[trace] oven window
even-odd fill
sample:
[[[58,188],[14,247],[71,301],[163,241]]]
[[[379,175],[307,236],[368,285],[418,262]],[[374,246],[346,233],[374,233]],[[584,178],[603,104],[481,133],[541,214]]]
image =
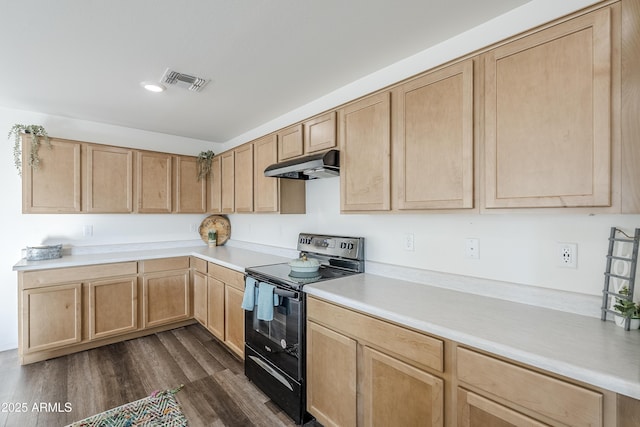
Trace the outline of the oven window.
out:
[[[297,352],[299,331],[299,301],[294,298],[279,295],[279,305],[274,308],[273,321],[258,320],[254,312],[252,321],[253,325],[252,329],[268,339],[279,350],[283,350],[288,353]]]

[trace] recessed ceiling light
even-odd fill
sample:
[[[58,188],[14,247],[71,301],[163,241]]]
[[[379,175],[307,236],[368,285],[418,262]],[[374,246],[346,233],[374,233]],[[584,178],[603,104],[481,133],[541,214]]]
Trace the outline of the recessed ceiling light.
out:
[[[146,81],[141,83],[141,86],[145,89],[152,92],[161,92],[165,90],[166,88],[165,86],[159,83]]]

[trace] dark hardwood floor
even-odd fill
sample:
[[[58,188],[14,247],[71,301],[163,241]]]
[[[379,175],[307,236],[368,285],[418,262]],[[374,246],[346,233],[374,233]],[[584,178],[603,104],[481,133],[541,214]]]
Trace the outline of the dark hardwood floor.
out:
[[[153,391],[175,388],[183,383],[184,387],[176,396],[191,427],[206,426],[295,426],[293,422],[244,376],[242,362],[233,356],[199,324],[181,328],[25,366],[20,366],[16,350],[0,352],[0,426],[28,427],[33,426],[51,427],[62,426],[106,410],[150,395]]]

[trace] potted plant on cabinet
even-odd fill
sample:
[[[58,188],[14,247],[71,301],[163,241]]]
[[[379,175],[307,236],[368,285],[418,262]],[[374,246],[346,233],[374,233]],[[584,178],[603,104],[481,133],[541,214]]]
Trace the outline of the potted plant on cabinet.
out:
[[[615,317],[615,321],[618,326],[625,327],[626,319],[630,319],[630,329],[638,329],[640,326],[640,306],[630,299],[616,298],[614,308],[617,313]],[[620,295],[627,296],[629,295],[629,290],[627,286],[623,286],[619,292]]]
[[[198,181],[205,178],[210,173],[211,169],[212,158],[215,156],[214,152],[210,150],[206,151],[202,151],[197,157]]]
[[[13,149],[14,155],[14,164],[18,171],[19,175],[21,175],[22,165],[21,156],[22,158],[21,147],[21,136],[24,134],[31,134],[31,151],[28,161],[28,165],[34,169],[38,168],[40,161],[38,154],[40,143],[40,137],[44,138],[50,149],[51,147],[51,143],[48,134],[42,125],[30,125],[14,124],[8,134],[8,139],[14,138],[14,145]]]

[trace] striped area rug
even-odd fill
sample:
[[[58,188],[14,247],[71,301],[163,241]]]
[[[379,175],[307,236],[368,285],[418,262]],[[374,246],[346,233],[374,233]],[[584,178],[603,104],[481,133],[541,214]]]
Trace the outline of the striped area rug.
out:
[[[187,421],[179,405],[174,396],[183,386],[176,388],[177,389],[154,392],[150,396],[106,411],[68,425],[67,427],[150,427],[156,426],[171,427],[184,427],[188,425]]]

